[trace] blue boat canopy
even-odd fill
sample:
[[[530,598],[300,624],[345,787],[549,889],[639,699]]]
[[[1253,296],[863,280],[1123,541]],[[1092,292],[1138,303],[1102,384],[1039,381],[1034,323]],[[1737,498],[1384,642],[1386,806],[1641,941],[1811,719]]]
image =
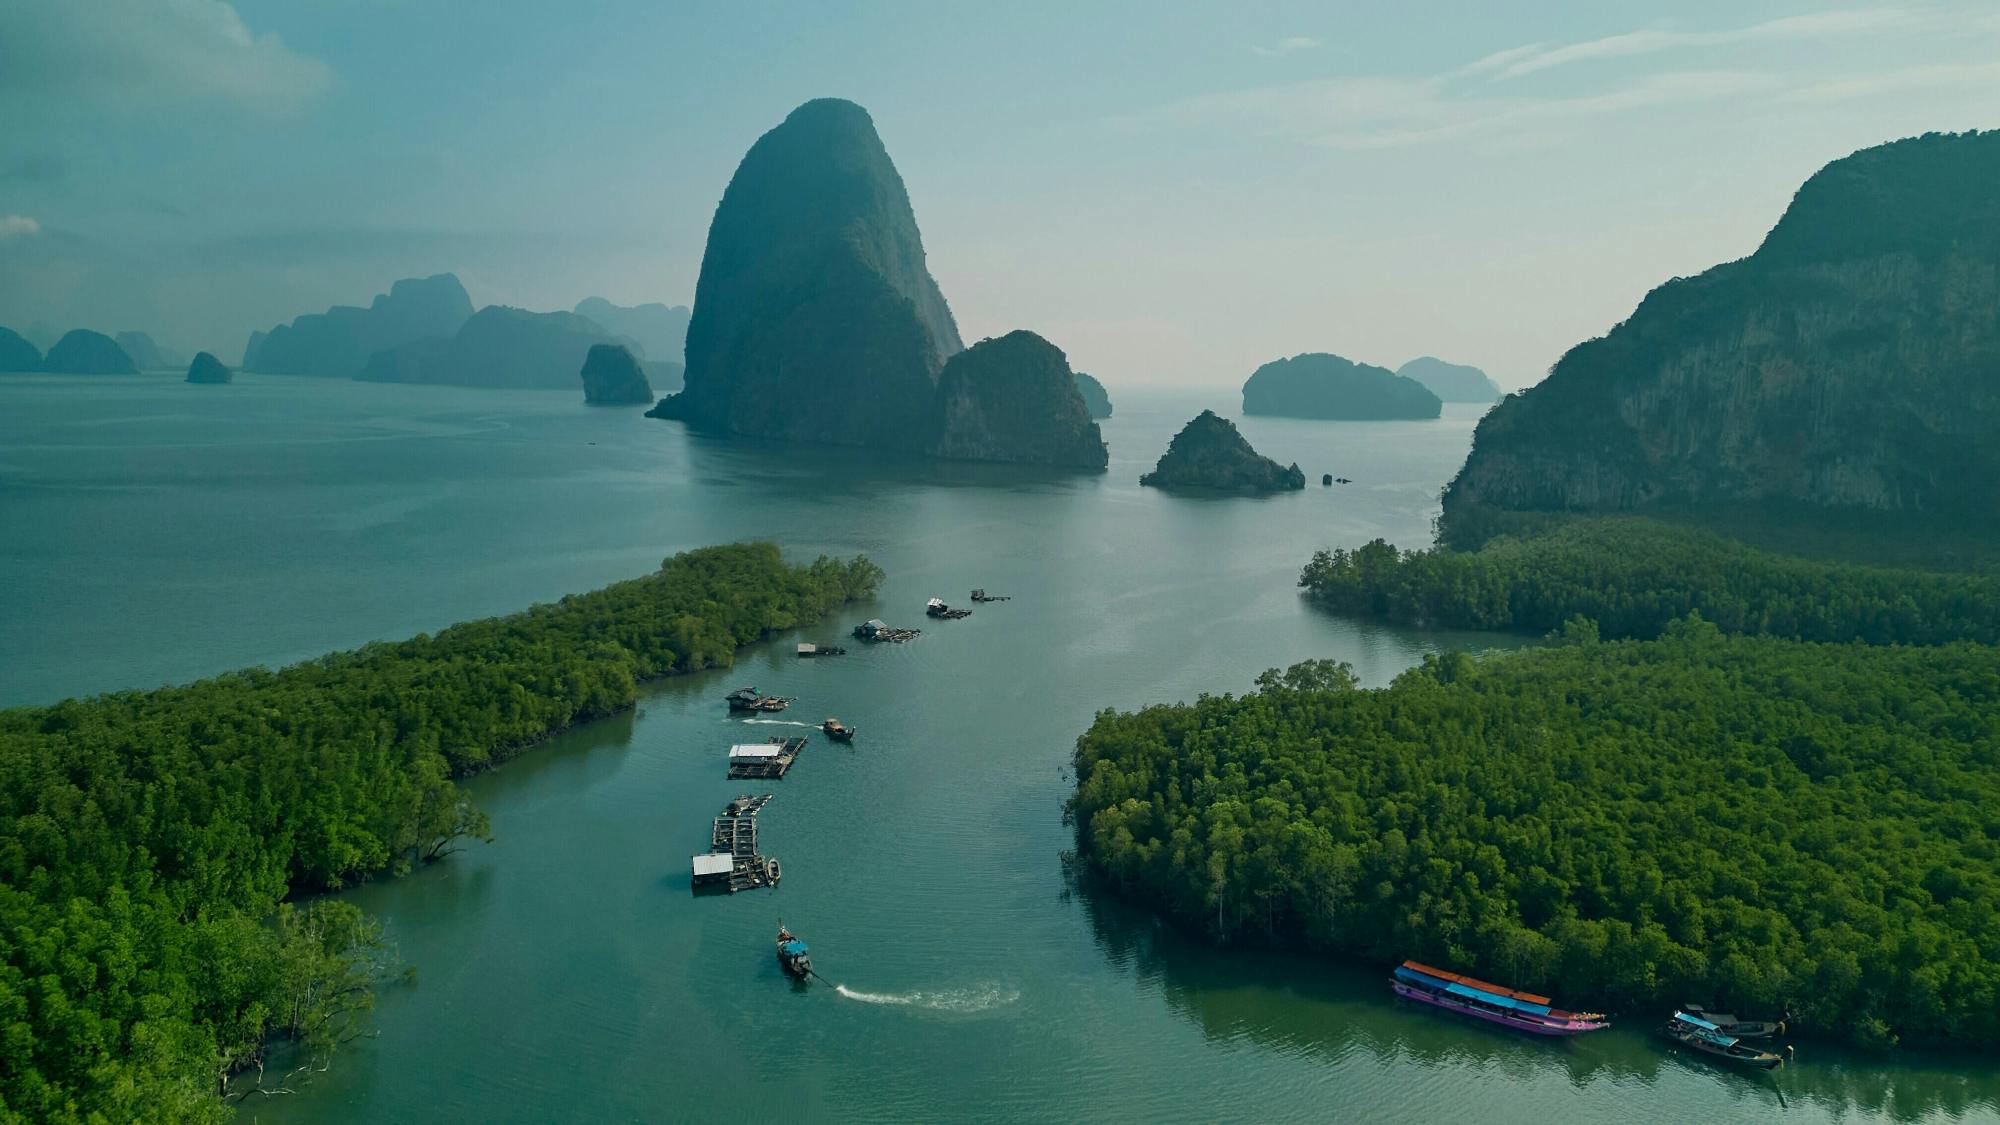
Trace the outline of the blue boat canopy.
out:
[[[1676,1011],[1674,1019],[1704,1029],[1712,1031],[1720,1031],[1719,1026],[1701,1017],[1681,1011]]]
[[[1454,982],[1445,981],[1405,967],[1397,967],[1394,975],[1405,982],[1434,991],[1441,991],[1457,996],[1508,1009],[1540,1016],[1549,1016],[1552,1009],[1545,1005],[1503,996]]]
[[[808,950],[807,943],[797,940],[793,940],[780,944],[781,951],[789,955],[796,956],[805,954]]]

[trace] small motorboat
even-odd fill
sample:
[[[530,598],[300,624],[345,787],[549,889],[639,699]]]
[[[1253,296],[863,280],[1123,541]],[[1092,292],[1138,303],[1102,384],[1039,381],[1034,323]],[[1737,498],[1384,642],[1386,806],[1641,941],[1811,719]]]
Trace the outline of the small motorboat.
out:
[[[802,981],[813,974],[807,944],[789,931],[781,921],[776,940],[776,954],[782,970]]]
[[[1705,1004],[1684,1004],[1679,1011],[1704,1019],[1728,1036],[1741,1039],[1766,1039],[1782,1037],[1786,1034],[1788,1021],[1791,1017],[1788,1010],[1782,1019],[1774,1021],[1741,1019],[1731,1014],[1710,1011]]]
[[[837,718],[829,717],[821,725],[822,732],[830,739],[840,742],[851,742],[856,734],[855,729],[842,724]]]
[[[1001,595],[989,595],[984,588],[972,590],[970,596],[972,601],[976,603],[987,603],[1011,600],[1011,596]]]
[[[1716,1060],[1757,1070],[1772,1070],[1785,1064],[1785,1056],[1753,1046],[1725,1033],[1715,1024],[1700,1016],[1677,1010],[1662,1031],[1668,1038]]]

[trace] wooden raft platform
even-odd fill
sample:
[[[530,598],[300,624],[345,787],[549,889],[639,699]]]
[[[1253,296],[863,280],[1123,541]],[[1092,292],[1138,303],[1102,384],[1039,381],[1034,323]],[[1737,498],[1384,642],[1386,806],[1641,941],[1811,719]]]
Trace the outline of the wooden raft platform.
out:
[[[772,793],[759,796],[743,795],[732,801],[712,823],[712,848],[708,855],[693,857],[694,883],[724,886],[732,893],[744,890],[774,886],[781,876],[777,859],[763,856],[759,851],[757,821],[758,812],[773,799]]]
[[[782,779],[809,741],[805,736],[774,736],[761,745],[744,745],[731,748],[727,776],[732,780],[755,779]],[[765,752],[752,754],[753,750]]]

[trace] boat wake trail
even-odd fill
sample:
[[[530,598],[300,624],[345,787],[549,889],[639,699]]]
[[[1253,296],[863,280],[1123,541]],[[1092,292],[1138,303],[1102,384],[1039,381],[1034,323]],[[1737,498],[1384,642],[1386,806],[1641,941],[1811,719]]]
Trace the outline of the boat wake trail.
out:
[[[859,991],[842,984],[835,986],[835,991],[843,997],[860,1002],[954,1013],[976,1013],[1007,1005],[1018,999],[1019,991],[995,983],[940,991],[916,991],[905,993],[887,994]]]
[[[814,729],[818,729],[819,724],[790,720],[774,720],[754,718],[744,718],[741,722],[747,724],[772,725],[782,725]]]

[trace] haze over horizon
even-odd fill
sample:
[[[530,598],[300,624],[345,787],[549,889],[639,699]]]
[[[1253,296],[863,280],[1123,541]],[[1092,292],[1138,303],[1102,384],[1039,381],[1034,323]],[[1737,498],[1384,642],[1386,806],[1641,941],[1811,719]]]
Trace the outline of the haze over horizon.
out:
[[[1638,4],[1566,4],[1528,16],[1276,4],[1254,15],[1029,5],[994,14],[867,6],[777,12],[603,3],[558,10],[504,0],[479,16],[372,0],[326,7],[266,3],[25,0],[0,11],[0,84],[11,140],[0,166],[0,324],[145,330],[179,349],[212,348],[233,362],[248,332],[335,303],[363,303],[398,277],[457,272],[477,302],[565,310],[585,296],[690,304],[710,218],[735,166],[754,139],[811,97],[847,97],[868,108],[911,193],[930,264],[967,341],[1031,327],[1111,385],[1233,385],[1267,359],[1319,350],[1392,367],[1423,353],[1484,367],[1504,388],[1533,384],[1567,347],[1608,330],[1659,282],[1750,253],[1812,171],[1854,150],[1908,135],[2000,125],[2000,13],[1982,5],[1690,4],[1668,22]]]

